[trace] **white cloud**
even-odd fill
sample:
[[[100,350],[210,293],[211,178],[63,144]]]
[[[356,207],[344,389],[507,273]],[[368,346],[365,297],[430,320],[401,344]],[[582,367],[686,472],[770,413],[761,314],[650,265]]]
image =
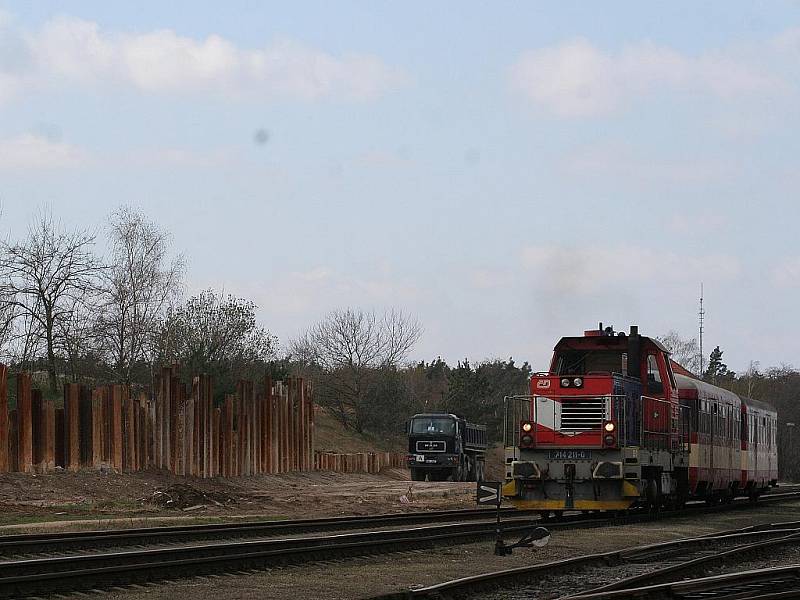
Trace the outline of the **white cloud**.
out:
[[[697,213],[695,214],[676,214],[672,216],[667,226],[672,232],[682,235],[697,235],[701,232],[705,234],[721,230],[728,226],[729,220],[727,216],[723,214],[713,213]]]
[[[511,275],[507,271],[502,269],[474,268],[469,271],[468,276],[468,280],[473,287],[480,290],[488,290],[501,289],[510,286],[512,279]]]
[[[414,160],[403,155],[399,152],[379,150],[370,150],[355,157],[352,161],[354,165],[364,167],[375,167],[398,168],[406,167],[414,165]]]
[[[0,140],[0,169],[31,169],[68,168],[82,166],[88,163],[90,159],[88,153],[76,146],[66,143],[47,139],[47,138],[30,134],[24,134],[16,137]]]
[[[615,53],[603,51],[584,39],[579,38],[554,46],[524,52],[510,69],[512,86],[542,109],[562,117],[585,117],[609,113],[634,99],[662,89],[711,94],[722,97],[741,94],[782,91],[786,86],[781,80],[756,66],[722,52],[711,52],[695,56],[687,56],[673,49],[646,42],[630,45]]]
[[[238,157],[233,148],[220,148],[208,150],[201,150],[186,148],[164,147],[139,150],[117,157],[110,157],[111,161],[119,164],[152,167],[168,166],[173,167],[200,167],[205,168],[218,167],[234,163]]]
[[[290,97],[311,101],[327,98],[351,100],[371,100],[407,82],[405,74],[374,56],[362,54],[347,54],[335,56],[290,40],[277,41],[263,48],[245,49],[217,35],[210,35],[204,39],[185,37],[167,29],[141,33],[132,33],[104,30],[96,23],[72,17],[59,17],[46,22],[39,31],[20,33],[25,53],[17,59],[18,65],[0,65],[0,101],[24,85],[39,88],[68,83],[99,86],[128,85],[147,93],[212,93],[225,97],[247,97],[258,98]],[[25,73],[20,73],[17,67],[26,62]]]
[[[800,256],[796,256],[787,258],[773,268],[771,272],[771,279],[773,284],[778,287],[800,287]]]
[[[689,158],[672,158],[646,155],[650,150],[646,148],[638,148],[630,144],[612,141],[589,145],[571,152],[562,159],[561,166],[569,174],[587,175],[619,181],[663,181],[692,184],[724,180],[735,172],[736,165],[717,160]]]
[[[278,320],[308,318],[309,314],[321,316],[335,308],[349,306],[357,306],[365,308],[395,306],[406,307],[414,304],[424,293],[415,281],[400,276],[390,268],[386,270],[379,264],[368,274],[359,276],[349,272],[343,272],[326,265],[320,265],[304,270],[293,271],[280,274],[280,284],[252,281],[228,281],[224,286],[227,291],[254,299],[262,312]],[[212,282],[212,286],[220,286],[218,282]]]
[[[659,285],[708,281],[729,281],[738,278],[741,272],[741,266],[736,258],[725,254],[685,255],[632,245],[614,245],[595,244],[579,247],[551,246],[528,246],[522,249],[522,264],[534,274],[536,287],[555,292],[579,295],[589,295],[601,291],[610,292],[615,285],[631,286],[654,283]]]

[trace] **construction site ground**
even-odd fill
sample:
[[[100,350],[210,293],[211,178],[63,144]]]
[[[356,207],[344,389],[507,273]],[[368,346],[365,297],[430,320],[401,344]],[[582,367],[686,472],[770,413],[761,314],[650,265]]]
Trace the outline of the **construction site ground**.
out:
[[[474,507],[474,483],[412,483],[407,469],[385,469],[379,474],[316,472],[303,472],[245,477],[203,479],[179,477],[158,471],[119,474],[106,469],[40,474],[0,473],[0,535],[57,529],[86,529],[152,526],[171,523],[216,522],[244,519],[289,519],[463,508]],[[315,426],[315,446],[317,450],[347,453],[391,450],[403,451],[404,438],[376,438],[358,434],[344,427],[327,411],[317,410]],[[487,458],[487,477],[502,477],[502,448],[493,448]]]
[[[154,473],[119,474],[94,472],[58,473],[42,475],[0,474],[0,533],[20,533],[46,528],[102,528],[151,525],[174,521],[225,521],[240,518],[287,519],[472,507],[474,503],[474,483],[411,483],[406,470],[388,469],[377,475],[312,472],[209,480],[181,478],[166,474]]]

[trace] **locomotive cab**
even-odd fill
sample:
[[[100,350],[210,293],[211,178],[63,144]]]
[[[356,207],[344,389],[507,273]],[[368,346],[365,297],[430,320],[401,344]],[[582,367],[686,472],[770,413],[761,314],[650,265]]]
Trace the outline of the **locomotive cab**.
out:
[[[503,491],[520,507],[540,509],[545,513],[569,510],[624,510],[643,500],[658,505],[683,493],[687,457],[679,427],[678,391],[666,348],[656,340],[639,335],[635,325],[627,335],[602,326],[586,332],[582,337],[563,337],[555,347],[549,371],[531,376],[530,395],[506,398],[506,484]]]

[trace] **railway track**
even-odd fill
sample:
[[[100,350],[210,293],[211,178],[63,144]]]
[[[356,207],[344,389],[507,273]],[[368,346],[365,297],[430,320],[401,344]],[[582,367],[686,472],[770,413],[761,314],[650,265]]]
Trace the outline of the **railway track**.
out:
[[[607,593],[600,597],[610,599],[641,598],[683,600],[745,599],[770,600],[785,600],[800,597],[800,565],[791,565],[784,567],[761,569],[686,580],[642,587],[613,593]],[[586,600],[599,596],[577,596]]]
[[[411,550],[444,544],[461,543],[491,538],[496,534],[493,518],[481,519],[495,513],[487,511],[442,511],[420,515],[390,515],[379,524],[405,528],[304,537],[264,539],[263,527],[275,534],[313,530],[316,534],[323,528],[366,527],[380,517],[339,518],[292,522],[240,523],[230,526],[211,525],[184,527],[150,528],[132,533],[127,531],[87,532],[71,534],[20,536],[0,541],[19,544],[25,542],[32,545],[61,544],[61,552],[72,543],[91,544],[92,552],[0,561],[0,598],[18,597],[99,588],[214,573],[258,569],[273,566]],[[510,536],[520,534],[539,524],[539,520],[510,510],[503,529]],[[106,547],[137,540],[149,544],[178,539],[173,546],[117,551],[97,551],[96,542]],[[560,529],[608,525],[610,521],[576,516],[563,522],[548,524],[550,529]],[[209,534],[223,536],[239,535],[242,530],[263,538],[243,541],[210,541],[185,543],[192,536]],[[416,517],[431,520],[458,517],[462,522],[443,525],[408,527]],[[744,502],[720,507],[696,507],[663,515],[667,516],[739,508]],[[612,525],[654,519],[655,515],[634,515],[612,521]],[[794,500],[800,497],[800,492],[767,496],[761,502]],[[150,533],[166,534],[149,537]]]
[[[459,522],[485,520],[494,518],[495,512],[491,509],[456,510],[292,520],[239,522],[233,523],[153,527],[107,530],[101,530],[0,536],[0,557],[21,556],[34,556],[40,554],[56,555],[86,549],[120,548],[197,542],[223,539],[227,540],[352,530],[376,527],[404,526],[453,521]],[[502,515],[520,517],[537,515],[536,511],[519,511],[512,508],[502,508]]]
[[[495,519],[495,512],[492,508],[423,512],[273,521],[257,521],[217,524],[171,526],[0,536],[0,558],[32,558],[40,556],[56,556],[84,550],[139,548],[220,540],[240,540],[311,533],[332,532],[373,528],[400,527],[430,523],[465,522]],[[679,516],[700,511],[711,512],[748,507],[747,499],[740,499],[729,505],[707,507],[699,503],[682,510],[653,514],[643,511],[612,519],[610,524],[627,524],[671,516]],[[609,525],[609,518],[602,514],[591,515],[574,514],[564,516],[560,521],[548,521],[543,524],[552,529]],[[539,519],[538,511],[502,508],[500,513],[506,517]],[[761,502],[782,501],[786,495],[800,497],[800,492],[778,492],[763,497]]]
[[[800,521],[757,526],[598,554],[594,554],[469,577],[422,588],[379,596],[372,600],[438,599],[472,597],[486,600],[497,597],[508,598],[522,598],[557,595],[563,600],[598,600],[685,597],[664,595],[671,590],[675,580],[718,565],[739,562],[781,546],[800,546]],[[563,593],[564,590],[582,590],[573,594]],[[800,578],[796,578],[797,589],[800,590]],[[497,587],[501,590],[497,596],[494,591]],[[702,595],[686,597],[706,598]]]
[[[0,561],[0,599],[79,590],[220,572],[235,571],[273,566],[408,550],[429,547],[444,543],[457,543],[484,539],[494,534],[493,521],[459,523],[384,531],[374,531],[299,538],[265,539],[240,542],[221,542],[114,552],[104,552],[41,558]],[[517,518],[507,520],[507,530],[515,533],[529,530],[531,519]]]

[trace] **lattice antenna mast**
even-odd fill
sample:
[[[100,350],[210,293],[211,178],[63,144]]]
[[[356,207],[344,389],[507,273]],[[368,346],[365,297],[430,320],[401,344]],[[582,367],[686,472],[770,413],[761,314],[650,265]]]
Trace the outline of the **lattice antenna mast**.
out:
[[[703,305],[703,284],[702,282],[700,287],[699,310],[698,314],[699,320],[699,343],[700,365],[700,371],[699,375],[702,377],[704,370],[703,338],[704,326],[704,319],[705,311]]]

